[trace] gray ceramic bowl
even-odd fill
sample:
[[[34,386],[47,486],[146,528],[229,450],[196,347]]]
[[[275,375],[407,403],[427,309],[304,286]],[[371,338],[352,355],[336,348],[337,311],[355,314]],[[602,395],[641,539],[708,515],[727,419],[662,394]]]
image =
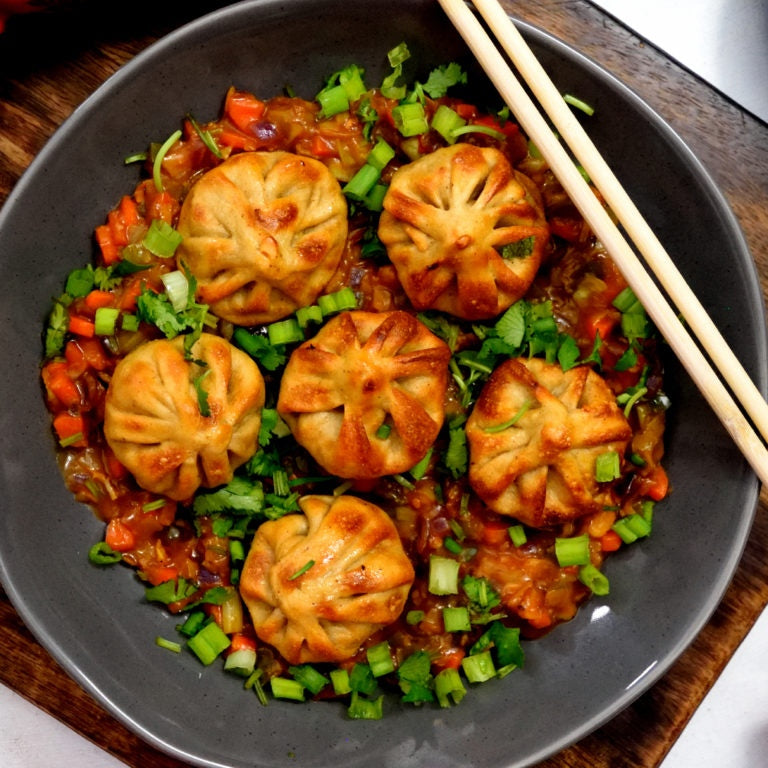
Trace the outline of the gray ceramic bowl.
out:
[[[327,74],[352,61],[365,65],[372,83],[384,72],[384,52],[404,39],[415,53],[418,72],[459,58],[474,70],[464,47],[434,2],[423,0],[256,0],[231,6],[181,28],[130,62],[80,107],[50,141],[12,193],[0,216],[0,333],[2,337],[0,459],[0,579],[28,627],[69,673],[133,731],[164,751],[200,766],[275,766],[290,763],[304,766],[490,767],[530,765],[566,747],[619,712],[657,680],[695,636],[719,602],[738,562],[757,502],[758,483],[679,365],[670,360],[666,386],[673,402],[668,431],[668,467],[674,492],[658,509],[653,538],[612,558],[606,568],[613,588],[609,599],[593,599],[574,620],[527,647],[526,669],[473,690],[456,709],[402,707],[391,701],[381,722],[350,722],[340,704],[271,702],[266,708],[218,668],[203,669],[191,655],[176,656],[153,646],[156,635],[172,636],[176,620],[143,601],[143,590],[127,568],[91,568],[85,555],[103,529],[88,509],[73,502],[60,477],[38,383],[40,332],[51,297],[58,294],[67,271],[91,259],[91,231],[121,195],[134,187],[136,171],[122,165],[124,155],[172,132],[190,109],[199,119],[215,118],[229,84],[269,97],[290,83],[299,94],[312,97]],[[598,108],[589,131],[759,385],[766,389],[766,341],[762,302],[753,264],[735,220],[705,171],[671,130],[631,92],[584,57],[538,30],[523,26],[524,32],[562,90],[576,93]],[[479,71],[470,76],[482,91]]]

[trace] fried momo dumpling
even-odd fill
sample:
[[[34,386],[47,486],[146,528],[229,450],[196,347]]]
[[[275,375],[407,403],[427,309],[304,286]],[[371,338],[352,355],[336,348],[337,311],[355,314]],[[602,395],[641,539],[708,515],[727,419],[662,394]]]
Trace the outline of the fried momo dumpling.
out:
[[[239,325],[267,323],[288,315],[300,306],[312,304],[334,274],[345,246],[347,231],[347,205],[339,184],[329,170],[317,159],[282,151],[239,153],[208,172],[194,184],[182,206],[177,230],[184,238],[176,253],[180,268],[186,267],[197,280],[198,297],[218,316]]]
[[[104,422],[105,437],[116,456],[128,469],[142,488],[178,500],[188,499],[200,486],[212,487],[229,482],[235,470],[256,452],[265,396],[264,380],[257,366],[251,358],[222,338],[203,333],[191,350],[190,360],[185,357],[182,337],[149,341],[136,348],[118,363],[107,391]]]
[[[549,234],[540,197],[529,179],[513,169],[503,153],[493,148],[482,148],[467,144],[456,144],[438,150],[402,167],[394,174],[383,204],[379,233],[406,293],[416,310],[437,309],[465,319],[482,319],[495,317],[524,295],[536,275]]]
[[[404,550],[394,523],[382,509],[356,496],[305,496],[299,502],[302,512],[263,523],[256,532],[240,580],[240,594],[249,610],[256,632],[260,639],[276,648],[289,663],[342,661],[355,654],[363,642],[375,632],[396,620],[401,613],[414,578],[414,569]]]
[[[358,311],[345,312],[330,320],[315,337],[305,342],[292,353],[282,378],[277,407],[295,437],[329,473],[346,478],[372,478],[406,471],[422,459],[437,436],[443,423],[450,353],[448,346],[412,315],[400,310],[381,313]]]
[[[535,527],[548,527],[601,509],[611,498],[596,480],[595,463],[600,454],[613,451],[623,455],[631,435],[631,429],[608,386],[600,376],[587,366],[579,366],[564,372],[560,366],[536,358],[528,359],[518,358],[505,361],[492,374],[481,393],[466,426],[470,457],[469,479],[471,487],[489,507],[499,513],[514,516],[522,522]]]

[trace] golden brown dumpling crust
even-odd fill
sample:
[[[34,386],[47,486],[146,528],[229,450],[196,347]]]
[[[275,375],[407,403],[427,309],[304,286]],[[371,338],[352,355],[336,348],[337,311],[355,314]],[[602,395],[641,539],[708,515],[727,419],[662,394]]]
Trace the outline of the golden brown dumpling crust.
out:
[[[118,363],[106,395],[104,430],[107,441],[117,457],[128,469],[142,488],[178,500],[188,499],[200,486],[212,487],[229,482],[235,469],[249,459],[256,451],[265,395],[264,380],[257,366],[251,358],[222,338],[203,333],[191,350],[191,361],[185,358],[182,337],[150,341],[136,348]],[[195,381],[207,395],[208,416],[202,414]]]
[[[467,422],[466,431],[470,452],[469,480],[472,488],[489,507],[499,513],[514,516],[522,522],[535,527],[548,527],[601,509],[610,499],[595,479],[595,462],[598,455],[612,450],[623,456],[632,430],[605,381],[587,366],[579,366],[564,372],[560,366],[537,359],[509,359],[496,369],[487,382]],[[496,429],[517,417],[516,422],[506,428]]]
[[[371,478],[407,471],[423,457],[436,438],[443,423],[450,351],[446,344],[409,313],[402,311],[379,313],[351,310],[331,319],[314,338],[305,342],[292,353],[282,378],[277,408],[296,438],[329,473],[346,478]],[[377,433],[383,425],[390,429],[387,437]]]
[[[209,305],[214,314],[239,325],[252,325],[270,322],[289,314],[299,307],[313,303],[335,272],[345,246],[347,231],[347,205],[339,183],[319,160],[283,151],[269,152],[246,152],[234,156],[208,172],[195,183],[182,206],[178,226],[183,240],[177,252],[177,262],[189,269],[196,279],[199,299]]]
[[[400,168],[394,175],[384,201],[384,210],[380,218],[379,233],[406,293],[416,309],[437,309],[465,319],[481,319],[495,317],[524,295],[536,275],[549,234],[539,194],[527,177],[513,169],[504,154],[494,148],[481,148],[467,144],[457,144],[436,151]]]
[[[289,663],[342,661],[355,654],[363,642],[375,632],[396,620],[402,611],[414,577],[414,569],[405,552],[394,524],[387,514],[377,506],[356,497],[306,496],[299,501],[303,514],[293,514],[262,524],[256,533],[244,566],[240,582],[240,593],[249,610],[257,635],[278,650]]]

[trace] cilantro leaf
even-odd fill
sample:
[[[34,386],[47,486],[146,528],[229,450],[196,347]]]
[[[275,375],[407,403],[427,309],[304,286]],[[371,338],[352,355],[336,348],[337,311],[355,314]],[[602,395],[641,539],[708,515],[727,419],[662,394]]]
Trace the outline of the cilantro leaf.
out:
[[[193,502],[193,510],[196,515],[212,515],[222,513],[231,513],[249,515],[261,514],[264,510],[265,496],[262,484],[259,480],[253,480],[240,476],[235,476],[228,484],[210,492],[201,492],[196,495]]]
[[[467,83],[467,75],[458,63],[452,62],[446,65],[440,66],[430,72],[427,80],[422,86],[424,91],[432,98],[439,98],[445,95],[448,89],[453,86]]]

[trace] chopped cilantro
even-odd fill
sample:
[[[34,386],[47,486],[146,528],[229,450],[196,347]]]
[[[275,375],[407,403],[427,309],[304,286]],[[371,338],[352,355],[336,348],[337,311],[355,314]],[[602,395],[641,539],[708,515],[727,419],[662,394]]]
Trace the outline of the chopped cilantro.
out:
[[[503,259],[511,259],[526,258],[532,254],[535,242],[535,237],[531,235],[518,241],[508,243],[502,246],[500,253]]]
[[[436,99],[444,96],[449,88],[456,85],[467,83],[467,74],[458,63],[452,62],[446,65],[438,67],[430,72],[427,80],[422,86],[424,91],[431,97]]]
[[[264,509],[265,497],[262,483],[257,480],[253,480],[240,476],[235,476],[228,484],[210,492],[201,492],[196,495],[193,504],[193,510],[196,515],[211,515],[224,512],[237,514],[252,515],[262,513]]]
[[[208,398],[208,392],[204,389],[203,384],[206,377],[210,375],[211,369],[209,368],[195,378],[192,382],[197,394],[198,405],[200,412],[203,417],[209,417],[211,414]]]

